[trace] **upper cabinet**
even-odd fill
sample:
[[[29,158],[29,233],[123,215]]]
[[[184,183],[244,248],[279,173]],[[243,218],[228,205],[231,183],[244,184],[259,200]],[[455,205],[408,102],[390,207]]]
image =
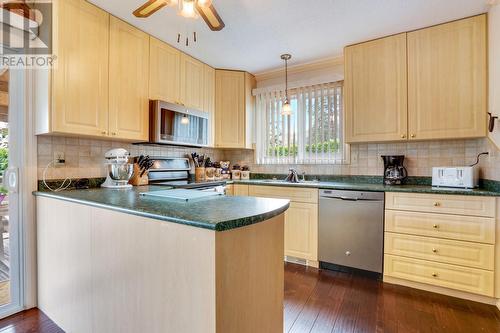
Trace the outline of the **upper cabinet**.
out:
[[[248,125],[252,123],[251,118],[254,112],[255,104],[255,99],[250,92],[255,88],[255,80],[252,75],[245,72],[222,70],[216,70],[215,88],[216,96],[215,103],[216,107],[215,120],[215,146],[219,148],[252,148],[251,129]]]
[[[413,32],[408,33],[408,90],[409,130],[410,138],[419,139],[439,139],[480,137],[486,135],[487,93],[487,33],[486,14]]]
[[[180,91],[181,103],[189,108],[193,108],[199,110],[204,110],[204,64],[201,62],[185,54],[181,54],[181,60]]]
[[[109,92],[110,96],[109,111],[109,125],[111,136],[132,140],[147,140],[149,136],[149,55],[149,36],[143,32],[128,24],[114,17],[111,17],[110,32]]]
[[[346,138],[347,142],[390,141],[406,139],[407,131],[407,98],[406,33],[347,47],[345,51],[345,118]]]
[[[215,69],[207,65],[204,65],[204,111],[208,112],[210,118],[209,125],[210,123],[209,134],[209,145],[214,147],[215,141],[215,73],[216,73]]]
[[[153,37],[150,37],[150,84],[149,88],[150,92],[149,96],[151,100],[160,100],[172,103],[180,104],[180,72],[181,52],[167,44]]]
[[[44,123],[42,132],[52,132],[64,134],[79,134],[93,136],[106,136],[108,132],[108,62],[109,40],[109,14],[83,0],[66,0],[54,2],[54,23],[53,27],[54,53],[58,56],[56,65],[52,71],[50,83],[52,87],[47,91],[48,99],[43,107],[45,114]],[[42,85],[47,86],[46,82]]]
[[[487,91],[487,70],[486,15],[481,15],[424,29],[347,47],[345,51],[345,99],[346,141],[351,143],[358,142],[372,142],[485,137],[486,133]]]

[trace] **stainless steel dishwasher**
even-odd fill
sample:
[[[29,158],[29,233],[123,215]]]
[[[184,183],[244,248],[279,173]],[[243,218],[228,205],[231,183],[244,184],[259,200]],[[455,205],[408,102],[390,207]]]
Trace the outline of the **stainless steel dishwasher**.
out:
[[[384,224],[384,193],[378,192],[343,191],[333,190],[320,190],[319,215],[319,258],[322,268],[339,269],[352,268],[381,274],[383,269],[383,246]]]

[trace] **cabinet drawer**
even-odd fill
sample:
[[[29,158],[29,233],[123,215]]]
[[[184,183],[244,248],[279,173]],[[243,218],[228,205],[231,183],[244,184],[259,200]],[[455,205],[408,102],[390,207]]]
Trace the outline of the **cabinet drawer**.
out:
[[[279,198],[288,199],[293,202],[314,203],[318,203],[318,190],[316,189],[285,187],[269,186],[253,185],[249,187],[249,196],[261,197],[274,198]]]
[[[452,214],[491,217],[495,217],[495,198],[491,197],[463,196],[426,194],[406,193],[389,193],[386,193],[386,208],[390,209],[423,212]]]
[[[489,271],[452,265],[390,255],[384,255],[384,275],[392,277],[454,289],[488,296],[493,296],[494,286],[494,273]]]
[[[478,217],[437,214],[386,210],[385,213],[385,231],[415,235],[469,241],[492,244],[495,244],[495,219]]]
[[[389,233],[385,233],[385,243],[384,252],[387,254],[402,256],[439,262],[490,270],[494,270],[494,245],[476,243],[417,236]]]

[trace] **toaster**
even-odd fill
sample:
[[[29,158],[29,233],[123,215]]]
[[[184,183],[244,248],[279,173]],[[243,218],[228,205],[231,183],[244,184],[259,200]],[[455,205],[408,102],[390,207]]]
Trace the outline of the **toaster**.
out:
[[[439,187],[444,187],[461,188],[470,189],[478,187],[479,177],[479,168],[475,166],[469,166],[465,167],[434,167],[432,171],[432,186]]]

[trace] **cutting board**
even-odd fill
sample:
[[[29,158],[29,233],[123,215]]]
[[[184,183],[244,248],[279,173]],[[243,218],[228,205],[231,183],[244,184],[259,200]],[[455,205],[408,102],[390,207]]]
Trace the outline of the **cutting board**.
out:
[[[196,190],[182,189],[174,189],[172,190],[155,191],[140,193],[141,196],[149,197],[160,198],[171,201],[184,202],[192,202],[223,195],[222,193],[212,192],[205,192]]]

